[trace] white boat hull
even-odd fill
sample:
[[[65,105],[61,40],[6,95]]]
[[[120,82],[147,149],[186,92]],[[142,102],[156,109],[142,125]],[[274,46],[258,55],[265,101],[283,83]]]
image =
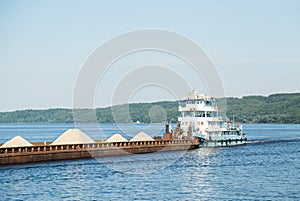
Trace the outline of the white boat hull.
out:
[[[208,139],[202,138],[200,137],[199,147],[219,147],[234,146],[243,145],[247,143],[247,139],[245,136],[227,135],[228,136],[223,136],[215,137],[212,139]]]

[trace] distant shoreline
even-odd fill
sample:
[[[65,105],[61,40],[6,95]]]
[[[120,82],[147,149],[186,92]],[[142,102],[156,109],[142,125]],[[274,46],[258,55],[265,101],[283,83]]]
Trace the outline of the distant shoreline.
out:
[[[300,124],[300,93],[284,93],[282,94],[274,94],[267,96],[247,96],[240,98],[236,98],[230,97],[226,98],[227,107],[226,116],[230,117],[234,117],[235,121],[243,123],[288,124]],[[0,123],[73,123],[73,109],[68,109],[54,108],[56,109],[33,110],[29,109],[25,110],[20,110],[9,112],[0,112]],[[159,101],[161,102],[145,103],[133,103],[129,104],[129,111],[131,119],[124,118],[118,120],[118,122],[129,123],[138,121],[142,123],[150,123],[151,121],[148,112],[153,106],[157,105],[163,108],[166,114],[168,122],[177,122],[177,116],[179,116],[177,109],[178,105],[177,101]],[[99,108],[95,109],[97,120],[100,123],[114,123],[111,106],[104,108]],[[83,115],[89,112],[95,112],[91,109],[78,109],[77,111],[81,113],[83,118],[76,121],[76,122],[89,123],[94,122],[94,120]],[[122,105],[113,106],[113,111],[117,110],[119,114],[122,113]]]

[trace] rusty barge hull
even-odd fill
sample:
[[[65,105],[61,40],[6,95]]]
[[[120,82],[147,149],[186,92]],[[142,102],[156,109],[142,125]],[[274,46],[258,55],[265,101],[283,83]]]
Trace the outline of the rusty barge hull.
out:
[[[32,147],[1,148],[0,149],[0,165],[9,165],[18,164],[33,163],[76,159],[95,158],[111,156],[117,156],[135,154],[144,154],[156,152],[177,151],[183,150],[194,149],[198,148],[198,144],[189,140],[164,140],[160,141],[152,141],[130,142],[102,143],[82,144],[60,145],[49,145],[49,142],[45,145],[36,145]]]

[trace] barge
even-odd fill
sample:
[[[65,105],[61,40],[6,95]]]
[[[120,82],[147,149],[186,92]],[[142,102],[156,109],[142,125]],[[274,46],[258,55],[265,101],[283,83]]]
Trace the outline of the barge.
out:
[[[52,142],[41,142],[32,143],[32,146],[8,147],[0,148],[0,165],[6,165],[30,163],[75,159],[94,158],[110,156],[115,156],[135,154],[143,154],[157,152],[175,151],[184,150],[194,149],[198,147],[199,142],[195,140],[194,141],[182,139],[155,139],[157,140],[145,141],[139,141],[117,142],[103,142],[103,140],[100,142],[80,144],[68,144],[52,145]]]

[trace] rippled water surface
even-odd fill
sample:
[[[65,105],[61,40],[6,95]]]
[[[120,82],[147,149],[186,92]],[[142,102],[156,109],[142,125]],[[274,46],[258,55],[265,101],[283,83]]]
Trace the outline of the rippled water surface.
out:
[[[111,157],[96,159],[79,160],[8,166],[0,166],[1,186],[0,191],[1,195],[0,200],[119,200],[227,200],[300,200],[300,125],[247,125],[243,127],[252,143],[245,146],[218,148],[214,149],[204,148],[183,152],[172,152],[134,155],[118,157]],[[0,144],[16,135],[21,135],[30,141],[52,141],[67,129],[74,126],[70,124],[0,124]],[[114,124],[102,124],[103,135],[107,137],[117,132],[121,132]],[[160,135],[164,129],[159,125],[154,128],[149,128],[145,125],[141,125],[140,129],[147,129],[151,135]],[[91,136],[97,138],[96,134],[90,131]]]

